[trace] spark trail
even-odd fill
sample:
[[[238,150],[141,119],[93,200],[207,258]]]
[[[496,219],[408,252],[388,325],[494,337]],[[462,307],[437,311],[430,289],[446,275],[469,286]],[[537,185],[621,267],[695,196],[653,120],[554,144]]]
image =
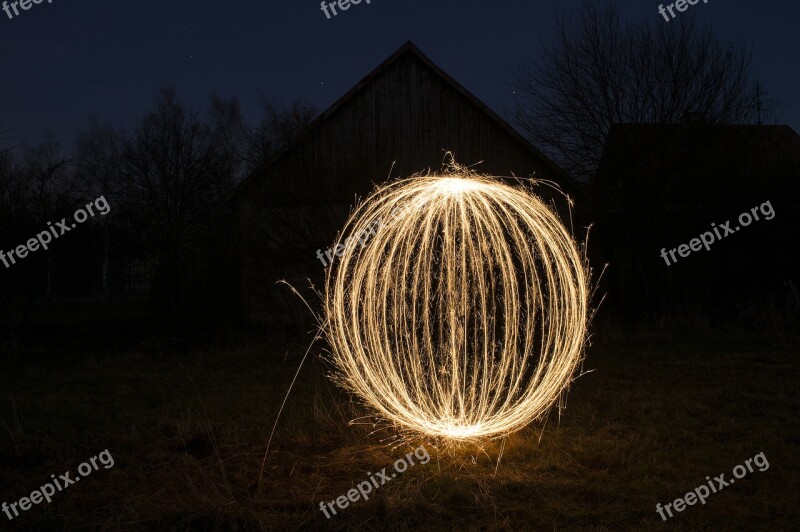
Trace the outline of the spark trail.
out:
[[[589,288],[588,271],[572,236],[542,200],[521,187],[517,188],[454,165],[446,174],[413,177],[379,188],[354,211],[340,236],[361,234],[377,219],[381,226],[366,246],[353,246],[328,271],[324,296],[325,312],[324,332],[329,342],[335,367],[334,380],[364,401],[374,412],[404,431],[442,438],[446,441],[472,441],[509,434],[544,416],[570,383],[585,344]]]

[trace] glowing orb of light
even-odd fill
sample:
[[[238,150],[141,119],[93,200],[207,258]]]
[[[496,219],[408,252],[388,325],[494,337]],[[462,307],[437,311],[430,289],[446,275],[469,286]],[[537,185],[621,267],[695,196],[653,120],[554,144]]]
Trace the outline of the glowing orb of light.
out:
[[[412,177],[381,187],[353,211],[337,243],[350,234],[351,244],[336,247],[341,257],[328,271],[324,298],[325,320],[323,328],[330,345],[335,381],[362,399],[373,412],[403,430],[458,442],[508,434],[542,417],[567,388],[582,355],[586,334],[589,274],[576,243],[555,214],[538,197],[527,191],[455,166],[447,174]]]

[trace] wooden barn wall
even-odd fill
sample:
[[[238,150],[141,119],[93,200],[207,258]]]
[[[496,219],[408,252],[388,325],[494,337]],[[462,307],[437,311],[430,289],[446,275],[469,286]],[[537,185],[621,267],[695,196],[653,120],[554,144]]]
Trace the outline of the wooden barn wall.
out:
[[[469,165],[483,161],[475,170],[486,173],[557,180],[527,147],[417,58],[409,54],[400,58],[355,94],[282,157],[276,161],[243,194],[240,215],[243,236],[242,279],[244,306],[251,319],[273,312],[283,317],[290,315],[282,296],[276,295],[275,279],[290,278],[302,283],[307,276],[318,284],[324,271],[314,252],[329,247],[352,206],[372,190],[374,185],[429,169],[440,170],[447,150],[452,151],[458,163]]]
[[[405,55],[350,98],[348,102],[322,123],[301,143],[270,167],[257,186],[266,187],[266,197],[259,195],[258,203],[352,202],[354,195],[368,193],[373,185],[429,168],[439,170],[446,150],[453,151],[458,162],[469,165],[484,160],[476,169],[483,172],[526,177],[536,173],[537,177],[556,180],[534,154],[481,110],[412,55]]]

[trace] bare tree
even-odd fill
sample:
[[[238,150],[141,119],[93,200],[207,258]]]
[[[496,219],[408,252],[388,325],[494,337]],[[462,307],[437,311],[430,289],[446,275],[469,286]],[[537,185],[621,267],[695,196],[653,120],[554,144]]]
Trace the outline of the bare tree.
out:
[[[162,90],[156,101],[155,108],[138,123],[132,136],[124,143],[120,171],[122,182],[120,191],[123,202],[130,210],[126,214],[134,228],[138,229],[155,267],[153,283],[153,295],[163,307],[176,312],[183,302],[183,289],[187,283],[187,272],[193,271],[194,251],[207,235],[212,211],[219,200],[232,186],[236,167],[236,158],[228,152],[228,143],[220,142],[211,123],[183,105],[172,90]]]
[[[124,229],[122,222],[125,218],[118,215],[118,211],[122,211],[124,206],[120,204],[122,183],[119,172],[119,168],[122,161],[122,151],[127,138],[125,132],[93,118],[89,121],[88,127],[78,132],[75,148],[75,173],[81,182],[83,194],[86,200],[102,197],[112,204],[115,214],[111,219],[103,217],[93,221],[101,225],[102,240],[101,279],[103,292],[108,299],[112,297],[111,282],[112,258],[112,226],[115,230],[115,240],[125,240],[127,245],[117,247],[124,248],[128,275],[128,287],[130,287],[130,265],[135,252],[131,243],[132,239],[123,237]]]
[[[211,94],[208,115],[210,131],[219,147],[218,154],[227,160],[219,162],[224,166],[229,168],[237,182],[243,178],[247,169],[247,150],[250,133],[245,123],[240,103],[236,97],[226,99],[215,93]]]
[[[264,116],[256,126],[249,130],[245,140],[244,158],[246,162],[248,173],[254,171],[275,153],[289,144],[301,132],[309,125],[318,112],[309,104],[297,100],[286,106],[282,106],[275,103],[266,98],[262,98]]]
[[[0,150],[0,253],[17,245],[23,224],[30,216],[29,193],[31,188],[20,170],[12,150]],[[15,329],[19,322],[20,314],[18,304],[23,293],[21,273],[19,269],[10,269],[6,259],[3,255],[4,262],[0,264],[0,355],[15,351],[17,347]]]
[[[41,222],[54,218],[58,214],[73,209],[78,198],[79,184],[72,173],[68,171],[73,160],[63,156],[59,145],[51,135],[46,141],[35,147],[24,150],[22,171],[27,174],[31,189],[32,208]]]
[[[555,39],[540,43],[540,61],[521,62],[510,74],[517,97],[513,113],[518,124],[536,144],[579,180],[586,181],[597,168],[610,127],[614,123],[647,123],[668,124],[679,123],[689,114],[701,115],[707,123],[746,123],[759,119],[762,112],[761,95],[750,67],[750,53],[740,44],[724,45],[718,41],[710,27],[698,28],[691,17],[685,17],[668,25],[656,19],[641,23],[623,23],[620,19],[620,9],[613,3],[602,6],[587,2],[578,16],[559,16]]]
[[[0,151],[0,250],[4,252],[12,250],[24,243],[44,227],[46,222],[56,219],[74,205],[76,189],[69,170],[70,161],[62,158],[58,144],[50,137],[46,142],[32,148],[23,146],[8,150]],[[11,344],[0,345],[0,349],[13,347],[15,329],[28,322],[32,314],[34,294],[40,286],[36,282],[44,279],[44,292],[49,298],[51,294],[51,253],[32,254],[25,258],[24,264],[19,264],[19,255],[15,262],[8,253],[3,256],[0,268],[0,335],[11,339]]]
[[[299,102],[285,109],[265,102],[265,117],[252,129],[245,124],[241,107],[236,98],[227,99],[212,93],[206,113],[185,107],[172,89],[163,89],[156,99],[153,110],[143,117],[130,134],[94,120],[77,136],[75,172],[82,180],[82,194],[95,197],[103,194],[113,207],[115,216],[101,221],[103,238],[101,266],[104,292],[110,296],[109,279],[122,262],[127,264],[130,279],[130,264],[139,264],[151,278],[151,294],[157,305],[186,322],[198,317],[188,315],[187,308],[201,314],[200,308],[215,308],[224,291],[223,281],[234,246],[230,213],[217,208],[220,200],[239,180],[286,144],[309,120],[314,111]]]

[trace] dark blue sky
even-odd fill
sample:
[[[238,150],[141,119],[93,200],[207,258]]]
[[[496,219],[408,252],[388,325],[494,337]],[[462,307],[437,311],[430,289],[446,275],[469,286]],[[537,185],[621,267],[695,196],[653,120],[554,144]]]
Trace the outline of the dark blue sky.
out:
[[[282,103],[301,98],[323,110],[407,40],[412,40],[436,63],[499,113],[512,95],[506,83],[506,66],[534,52],[538,37],[552,30],[554,10],[580,9],[581,0],[546,1],[505,0],[501,2],[408,0],[373,0],[369,6],[364,1],[328,21],[320,9],[319,0],[239,1],[176,0],[106,1],[47,0],[10,19],[0,10],[0,126],[12,127],[11,143],[42,141],[48,128],[67,146],[72,142],[75,127],[85,125],[90,114],[127,128],[150,108],[159,87],[174,85],[182,99],[193,106],[205,106],[210,91],[239,96],[250,122],[260,117],[259,95],[263,94]],[[701,22],[711,22],[723,37],[741,35],[753,49],[753,63],[770,93],[785,102],[781,120],[800,132],[800,29],[800,1],[710,0],[691,7],[679,17],[696,17]],[[621,1],[624,17],[659,19],[656,1]]]

